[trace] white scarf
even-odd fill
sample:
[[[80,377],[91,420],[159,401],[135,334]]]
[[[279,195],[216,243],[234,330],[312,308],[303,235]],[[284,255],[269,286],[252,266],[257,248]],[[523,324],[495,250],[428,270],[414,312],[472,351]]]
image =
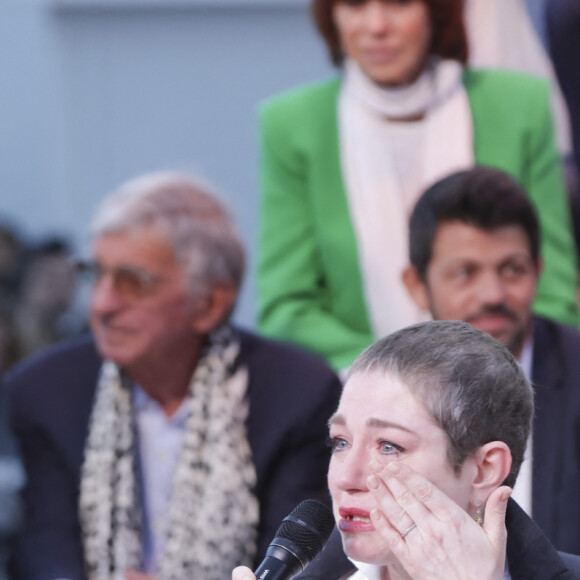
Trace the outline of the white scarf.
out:
[[[225,326],[212,333],[209,344],[197,366],[190,385],[191,404],[186,424],[183,444],[175,474],[168,516],[168,531],[157,576],[157,580],[222,580],[230,575],[233,567],[241,564],[250,565],[255,555],[259,509],[254,491],[256,476],[245,426],[247,405],[244,401],[248,381],[241,385],[232,372],[239,352],[239,340],[230,327]],[[114,363],[105,360],[102,367],[90,424],[81,479],[80,514],[88,576],[92,580],[124,580],[126,568],[139,569],[142,559],[142,522],[136,466],[137,447],[135,439],[129,386]]]
[[[374,335],[380,337],[409,324],[429,319],[428,313],[420,311],[409,296],[401,279],[402,271],[408,263],[408,219],[416,201],[426,187],[449,173],[470,167],[474,164],[472,119],[467,95],[462,83],[462,66],[454,61],[434,59],[415,83],[403,88],[383,88],[375,84],[351,61],[346,62],[344,79],[339,98],[339,129],[341,158],[349,207],[357,240],[359,259],[368,313]],[[409,159],[397,159],[395,153],[400,138],[406,139],[405,133],[415,132],[416,143],[411,143],[408,152],[417,157],[410,167],[403,169],[403,163]],[[424,120],[419,122],[391,122],[387,119],[405,118],[424,114]],[[393,131],[400,135],[393,141]]]

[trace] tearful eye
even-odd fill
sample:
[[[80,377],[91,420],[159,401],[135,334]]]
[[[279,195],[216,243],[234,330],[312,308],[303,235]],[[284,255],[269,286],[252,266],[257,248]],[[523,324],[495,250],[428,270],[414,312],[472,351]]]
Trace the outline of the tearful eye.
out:
[[[327,444],[330,448],[333,453],[344,449],[348,447],[348,444],[346,440],[339,437],[329,437],[327,440]]]
[[[403,451],[402,447],[393,443],[386,441],[380,441],[379,446],[380,452],[385,455],[397,454]]]

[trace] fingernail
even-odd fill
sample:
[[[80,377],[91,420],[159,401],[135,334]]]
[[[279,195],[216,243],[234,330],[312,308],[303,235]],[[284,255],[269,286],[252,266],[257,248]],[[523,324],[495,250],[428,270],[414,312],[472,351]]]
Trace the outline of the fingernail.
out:
[[[511,489],[504,491],[504,493],[502,495],[502,500],[506,503],[509,499],[511,495],[512,491],[512,489]]]
[[[379,473],[381,472],[383,468],[383,464],[380,464],[382,463],[376,461],[372,461],[369,466],[371,470],[375,472],[375,473]]]
[[[396,475],[400,473],[400,467],[398,464],[394,463],[388,463],[386,466],[387,470],[394,475]]]
[[[381,512],[377,509],[373,509],[370,514],[370,518],[375,521],[376,521],[380,520],[382,516]]]
[[[379,487],[379,482],[378,478],[374,475],[370,475],[367,479],[367,485],[369,489],[378,489]]]

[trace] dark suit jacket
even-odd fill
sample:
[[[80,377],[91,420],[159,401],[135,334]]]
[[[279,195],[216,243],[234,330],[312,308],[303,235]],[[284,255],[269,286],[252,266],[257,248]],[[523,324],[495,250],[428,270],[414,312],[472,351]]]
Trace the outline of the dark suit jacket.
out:
[[[506,521],[508,532],[507,555],[508,565],[512,580],[580,580],[580,557],[557,552],[535,524],[513,500],[509,500]],[[356,569],[343,552],[340,534],[335,528],[325,548],[296,580],[338,580],[352,573]]]
[[[579,172],[580,170],[580,77],[578,73],[578,63],[580,59],[580,3],[576,0],[548,0],[545,4],[546,29],[551,57],[568,109],[572,134],[575,162]]]
[[[533,518],[557,549],[580,555],[580,333],[572,329],[541,318],[535,318],[532,379],[535,390],[535,414],[533,430],[533,455],[532,502]]]
[[[80,527],[77,512],[80,471],[97,378],[101,363],[91,337],[83,337],[54,347],[19,366],[8,376],[7,384],[12,397],[12,424],[19,443],[28,479],[23,494],[26,522],[13,557],[13,580],[53,580],[57,578],[84,580]],[[326,476],[329,454],[325,444],[327,433],[327,420],[337,407],[341,389],[338,379],[319,359],[298,349],[241,332],[242,342],[239,364],[245,364],[249,371],[250,411],[247,426],[258,482],[257,491],[261,512],[258,559],[260,559],[283,518],[303,499],[316,498],[328,502]]]

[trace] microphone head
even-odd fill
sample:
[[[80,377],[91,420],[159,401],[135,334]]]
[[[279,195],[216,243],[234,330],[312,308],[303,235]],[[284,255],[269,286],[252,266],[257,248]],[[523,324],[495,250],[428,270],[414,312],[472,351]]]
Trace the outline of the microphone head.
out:
[[[329,507],[320,501],[309,499],[302,502],[292,510],[290,514],[285,518],[276,533],[276,537],[291,542],[302,551],[305,561],[309,562],[321,551],[329,537],[335,525],[334,517]]]

